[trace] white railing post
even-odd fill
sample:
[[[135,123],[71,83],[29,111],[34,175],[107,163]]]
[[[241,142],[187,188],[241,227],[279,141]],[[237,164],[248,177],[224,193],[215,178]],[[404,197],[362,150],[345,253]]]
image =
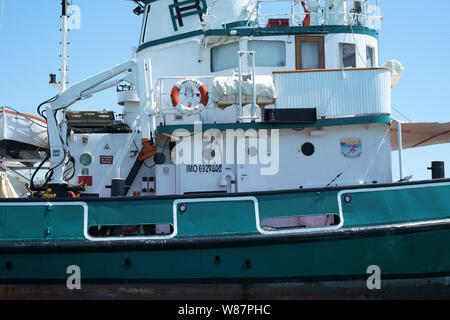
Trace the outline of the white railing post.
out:
[[[240,51],[238,53],[238,75],[239,95],[239,105],[236,110],[236,121],[238,122],[241,120],[243,112],[242,111],[243,106],[242,105],[242,59],[243,53],[244,52]]]
[[[159,91],[160,89],[159,106],[159,118],[160,124],[164,124],[163,111],[163,97],[164,85],[164,81],[162,80],[158,80],[160,84]]]
[[[399,161],[399,170],[400,180],[403,180],[403,156],[402,137],[402,126],[400,122],[398,121],[397,120],[398,138],[398,143]]]
[[[252,58],[252,63],[251,72],[248,70],[249,75],[251,73],[253,90],[252,97],[252,104],[250,113],[250,117],[246,117],[253,121],[256,119],[256,60],[256,51],[238,51],[238,75],[239,105],[236,111],[236,121],[244,120],[243,114],[242,83],[243,85],[242,66],[242,57],[251,56]]]
[[[252,70],[253,90],[253,98],[252,102],[251,113],[250,118],[251,116],[251,121],[254,122],[256,118],[256,69],[255,71],[256,64],[256,60],[255,53],[254,51],[250,53],[252,56]]]
[[[292,0],[291,3],[291,11],[290,26],[294,26],[295,17],[295,13],[294,9],[295,7],[295,0]]]

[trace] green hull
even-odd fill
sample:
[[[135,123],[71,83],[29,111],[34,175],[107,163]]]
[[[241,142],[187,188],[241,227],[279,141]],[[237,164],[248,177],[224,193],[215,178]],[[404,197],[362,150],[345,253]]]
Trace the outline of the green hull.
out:
[[[50,207],[44,202],[3,202],[1,207],[0,238],[0,297],[13,298],[29,293],[33,296],[50,297],[167,297],[277,298],[290,297],[305,298],[318,296],[329,297],[421,297],[450,298],[450,207],[446,197],[450,192],[450,182],[442,181],[438,183],[406,184],[367,188],[332,189],[246,195],[235,197],[195,197],[148,199],[102,199],[53,202]],[[86,230],[95,225],[128,225],[170,222],[176,229],[170,238],[122,238],[86,239]],[[284,230],[261,234],[257,220],[313,214],[334,213],[341,216],[343,225],[323,230]],[[80,266],[82,290],[69,290],[66,285],[68,277],[67,268],[73,265]],[[379,266],[381,274],[381,289],[369,290],[366,283],[371,274],[367,269],[374,265]],[[180,205],[186,206],[187,210],[180,212]]]

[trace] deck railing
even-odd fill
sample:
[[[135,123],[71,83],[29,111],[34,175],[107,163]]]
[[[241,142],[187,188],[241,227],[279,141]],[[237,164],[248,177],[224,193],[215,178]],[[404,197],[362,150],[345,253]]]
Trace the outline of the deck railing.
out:
[[[391,76],[389,68],[353,68],[351,69],[326,69],[287,71],[273,72],[274,80],[277,92],[276,108],[316,108],[318,117],[337,117],[354,115],[391,114]]]
[[[289,19],[289,26],[304,26],[305,19],[309,16],[309,22],[311,26],[318,25],[335,25],[362,26],[374,29],[379,29],[382,18],[379,7],[368,3],[362,2],[362,6],[359,8],[350,8],[346,11],[339,10],[333,11],[320,6],[320,1],[308,1],[317,5],[313,12],[305,12],[301,1],[293,0],[259,0],[257,8],[257,24],[262,27],[266,26],[269,19]],[[275,14],[271,13],[265,13],[264,9],[261,5],[268,2],[274,2],[289,3],[285,8],[285,12],[281,11]],[[336,21],[340,21],[340,23],[335,23]],[[307,6],[308,2],[304,1]]]

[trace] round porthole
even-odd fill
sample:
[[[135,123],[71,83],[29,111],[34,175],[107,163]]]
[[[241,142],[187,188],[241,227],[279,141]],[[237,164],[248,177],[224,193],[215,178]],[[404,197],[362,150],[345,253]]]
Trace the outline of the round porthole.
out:
[[[208,148],[204,150],[203,155],[203,159],[206,161],[212,161],[214,159],[215,155],[215,151],[213,149],[209,148]]]
[[[310,156],[314,154],[315,148],[313,144],[308,142],[304,144],[303,144],[301,148],[302,153],[306,156]]]
[[[92,162],[93,159],[91,154],[87,153],[85,153],[81,155],[79,159],[80,163],[84,166],[89,166]]]
[[[252,146],[248,148],[248,153],[250,157],[254,157],[257,156],[258,151],[256,147]]]

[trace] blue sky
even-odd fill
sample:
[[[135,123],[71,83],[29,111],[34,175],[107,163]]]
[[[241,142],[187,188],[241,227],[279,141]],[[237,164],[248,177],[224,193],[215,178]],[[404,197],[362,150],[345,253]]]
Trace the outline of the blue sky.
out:
[[[392,105],[412,121],[450,121],[450,28],[448,28],[448,12],[450,12],[450,0],[436,0],[430,5],[420,1],[402,0],[378,0],[384,20],[380,34],[380,64],[394,58],[402,62],[406,70],[399,83],[393,90]],[[28,113],[35,114],[37,105],[56,94],[58,90],[48,85],[48,73],[58,73],[59,68],[60,14],[60,0],[29,1],[5,0],[4,14],[0,31],[0,105],[7,105]],[[80,5],[82,12],[81,30],[70,31],[70,68],[69,79],[72,84],[116,64],[126,61],[131,57],[131,48],[136,45],[139,37],[141,18],[132,14],[133,3],[125,0],[73,0],[73,4]],[[434,160],[447,161],[447,176],[450,176],[450,144],[440,146],[426,147],[405,151],[404,160],[406,175],[412,174],[416,180],[430,178],[430,172],[425,169]],[[119,110],[116,104],[116,94],[111,90],[97,95],[92,99],[76,104],[74,108],[103,108]],[[393,152],[394,179],[398,179],[397,153]],[[393,117],[404,120],[400,114],[393,110]]]

